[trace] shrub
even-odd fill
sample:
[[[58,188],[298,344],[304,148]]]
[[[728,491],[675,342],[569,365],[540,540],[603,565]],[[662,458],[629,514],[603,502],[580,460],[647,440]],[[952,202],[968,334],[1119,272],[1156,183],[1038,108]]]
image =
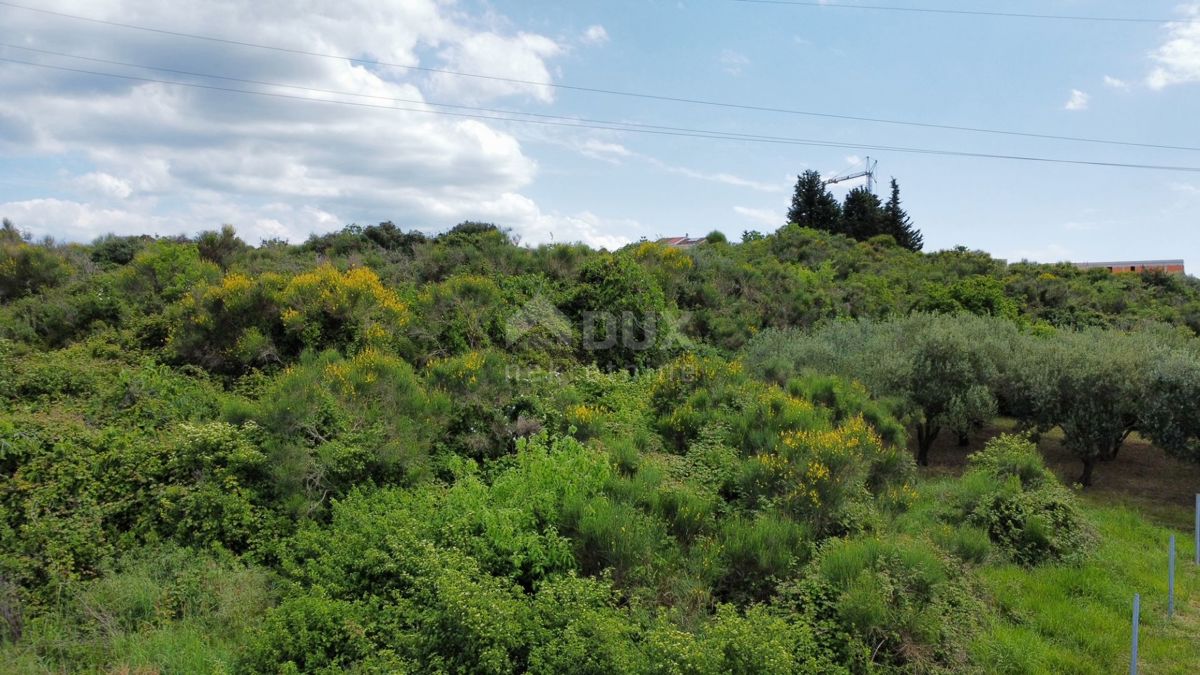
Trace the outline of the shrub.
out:
[[[665,297],[659,285],[636,263],[624,255],[604,254],[589,261],[581,268],[575,291],[568,304],[570,314],[583,325],[584,356],[603,369],[632,369],[655,366],[661,361],[669,342],[670,325],[667,321]]]
[[[707,427],[722,428],[725,441],[746,456],[774,448],[782,431],[817,427],[825,423],[825,416],[808,401],[789,395],[778,388],[753,381],[745,374],[740,361],[727,362],[713,357],[698,357],[688,354],[662,367],[654,376],[650,401],[651,411],[656,415],[659,432],[681,452],[700,437]]]
[[[858,539],[832,540],[813,562],[813,575],[832,592],[834,610],[838,619],[849,632],[874,648],[871,661],[886,666],[906,666],[916,672],[943,668],[960,669],[966,665],[966,649],[972,636],[978,631],[980,607],[966,584],[950,565],[924,542],[900,537],[885,539],[869,537]]]
[[[366,268],[355,268],[343,273],[328,264],[290,278],[268,273],[254,279],[234,272],[217,283],[202,286],[169,310],[168,317],[171,327],[167,349],[179,360],[225,374],[238,375],[253,367],[264,367],[290,362],[306,350],[336,349],[348,353],[372,347],[396,352],[405,342],[402,331],[411,318],[409,307],[394,291],[384,287],[375,273]]]
[[[286,369],[267,384],[256,402],[228,405],[224,414],[232,421],[253,420],[265,430],[264,449],[268,453],[272,492],[298,515],[321,509],[327,499],[344,494],[354,485],[368,480],[377,484],[413,484],[431,475],[430,452],[444,429],[449,406],[443,395],[427,392],[410,366],[398,358],[369,348],[348,359],[334,352],[304,354],[299,365]]]
[[[214,283],[220,278],[220,270],[218,266],[201,258],[196,245],[159,240],[149,244],[135,255],[132,261],[117,273],[118,286],[135,306],[147,312],[154,312],[181,299],[196,287]]]
[[[794,396],[802,397],[830,409],[833,423],[840,423],[860,415],[883,440],[892,445],[906,446],[907,435],[904,426],[897,420],[893,408],[896,404],[892,401],[881,401],[872,399],[865,386],[858,382],[845,380],[836,376],[811,375],[807,377],[790,379],[786,384],[787,391]]]
[[[90,257],[93,262],[103,265],[116,266],[128,265],[140,251],[153,239],[147,236],[118,236],[114,234],[106,234],[92,242]]]
[[[227,269],[235,256],[247,248],[246,244],[237,236],[233,226],[227,224],[222,226],[221,231],[204,231],[196,239],[196,244],[201,258],[216,264],[222,269]]]
[[[788,577],[801,565],[808,561],[814,541],[810,527],[783,514],[766,512],[752,518],[740,517],[727,518],[721,525],[719,535],[724,573],[717,585],[717,592],[723,599],[741,604],[751,601],[766,599],[774,589],[775,583]]]
[[[509,453],[515,448],[519,423],[523,414],[534,412],[534,402],[522,395],[519,380],[509,377],[509,363],[501,353],[490,351],[472,351],[465,354],[432,361],[425,367],[426,379],[432,389],[444,393],[451,401],[447,432],[444,441],[445,448],[455,453],[477,459],[496,458]]]
[[[1071,495],[1044,465],[1034,446],[1025,439],[1014,436],[1002,436],[989,442],[986,449],[969,457],[969,468],[952,496],[951,521],[968,523],[985,531],[993,544],[1019,564],[1034,565],[1056,561],[1077,559],[1089,550],[1090,537]]]
[[[21,241],[0,241],[0,304],[25,296],[35,294],[62,283],[71,273],[71,268],[63,259],[48,247],[28,244]]]
[[[409,331],[415,351],[415,362],[425,362],[432,359],[443,358],[474,350],[482,350],[502,342],[504,334],[503,318],[507,313],[507,304],[498,286],[489,278],[477,275],[456,275],[438,284],[430,284],[416,297],[413,310],[416,317]]]
[[[874,506],[870,486],[882,493],[892,486],[900,486],[911,477],[911,463],[894,463],[892,454],[884,451],[880,440],[860,417],[832,429],[817,429],[785,432],[776,451],[760,453],[746,463],[740,486],[748,501],[769,500],[796,518],[806,520],[819,535],[842,534],[860,530],[869,524]],[[886,475],[876,470],[882,459],[894,474]]]

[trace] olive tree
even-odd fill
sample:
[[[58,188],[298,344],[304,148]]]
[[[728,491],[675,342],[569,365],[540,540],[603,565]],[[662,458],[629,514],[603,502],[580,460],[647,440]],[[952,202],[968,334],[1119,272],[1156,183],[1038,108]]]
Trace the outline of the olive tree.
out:
[[[1084,486],[1091,486],[1096,462],[1114,459],[1130,433],[1140,428],[1145,397],[1149,393],[1148,372],[1161,350],[1153,339],[1145,335],[1113,331],[1091,330],[1062,336],[1067,348],[1064,352],[1065,361],[1058,377],[1058,409],[1059,423],[1064,433],[1064,444],[1083,462],[1083,471],[1078,482]]]
[[[1159,358],[1148,373],[1145,394],[1142,400],[1142,417],[1143,431],[1158,445],[1174,456],[1193,462],[1200,463],[1200,356],[1191,350],[1175,349]]]
[[[908,351],[909,372],[901,391],[913,408],[916,423],[919,465],[928,465],[928,452],[944,427],[961,432],[996,415],[997,403],[991,387],[996,375],[995,365],[980,346],[969,339],[968,331],[952,317],[929,317],[927,325],[921,326]]]
[[[797,331],[771,333],[758,337],[747,349],[747,362],[759,375],[778,380],[800,373],[834,374],[863,383],[876,397],[894,399],[917,430],[918,462],[927,464],[931,445],[945,428],[964,433],[996,415],[997,401],[992,389],[997,376],[996,363],[1006,358],[1010,336],[1016,331],[1008,321],[967,315],[916,314],[909,317],[880,322],[867,320],[833,323],[807,335]]]
[[[999,368],[995,391],[999,400],[1000,412],[1017,420],[1022,431],[1036,436],[1046,432],[1058,425],[1062,417],[1061,381],[1068,362],[1068,348],[1058,334],[1034,335],[1024,334],[1015,336],[1008,357],[998,363]]]

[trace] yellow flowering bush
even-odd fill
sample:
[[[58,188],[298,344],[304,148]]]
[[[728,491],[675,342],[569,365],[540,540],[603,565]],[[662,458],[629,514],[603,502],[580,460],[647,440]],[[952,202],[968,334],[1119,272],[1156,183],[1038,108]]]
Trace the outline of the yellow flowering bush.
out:
[[[658,419],[659,430],[681,450],[697,439],[706,427],[720,426],[724,429],[727,441],[746,455],[752,455],[778,444],[779,433],[784,430],[806,428],[825,422],[825,416],[808,401],[748,377],[739,361],[725,361],[717,358],[686,355],[662,368],[656,376],[651,394],[652,408]]]
[[[388,342],[389,332],[402,329],[409,323],[411,316],[410,308],[395,291],[384,287],[377,275],[370,268],[361,267],[342,272],[328,264],[291,278],[279,295],[280,317],[286,332],[298,337],[305,347],[347,346],[356,342],[366,343],[373,335],[377,345],[383,346]]]
[[[343,273],[328,264],[292,277],[269,273],[254,277],[236,273],[227,274],[217,282],[200,287],[177,302],[169,313],[168,349],[180,360],[229,374],[239,374],[252,367],[263,367],[293,359],[303,350],[334,348],[348,352],[369,348],[397,350],[403,342],[412,313],[398,293],[384,286],[376,274],[368,268],[354,268]]]
[[[753,456],[744,478],[744,487],[753,497],[771,501],[795,517],[808,521],[821,533],[834,534],[854,530],[860,525],[857,521],[870,506],[873,491],[897,490],[894,482],[903,481],[904,475],[888,476],[883,486],[874,486],[876,466],[890,458],[890,453],[874,430],[860,417],[854,417],[835,427],[814,428],[782,432],[776,450]]]

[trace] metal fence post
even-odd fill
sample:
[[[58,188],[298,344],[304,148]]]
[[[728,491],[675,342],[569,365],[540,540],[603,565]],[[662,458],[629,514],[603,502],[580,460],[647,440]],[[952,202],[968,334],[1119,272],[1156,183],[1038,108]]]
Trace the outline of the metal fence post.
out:
[[[1196,501],[1195,526],[1194,538],[1195,554],[1195,564],[1200,567],[1200,494],[1196,494]]]
[[[1140,603],[1140,594],[1135,594],[1133,604],[1132,627],[1132,644],[1130,670],[1130,675],[1136,675],[1138,667],[1138,649],[1139,627]]]
[[[1169,561],[1168,608],[1168,618],[1173,617],[1174,609],[1175,583],[1176,536],[1171,534],[1170,539]]]

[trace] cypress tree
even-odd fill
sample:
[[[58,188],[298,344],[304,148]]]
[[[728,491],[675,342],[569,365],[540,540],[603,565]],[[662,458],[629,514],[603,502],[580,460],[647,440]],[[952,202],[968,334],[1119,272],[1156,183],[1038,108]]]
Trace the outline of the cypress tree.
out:
[[[819,172],[808,170],[798,177],[790,209],[788,213],[788,222],[805,227],[832,232],[840,232],[841,210],[837,201],[827,190]]]
[[[899,246],[915,252],[923,250],[923,235],[913,226],[909,217],[901,205],[898,182],[892,177],[891,182],[891,195],[883,210],[883,221],[882,232],[893,236]]]
[[[883,225],[883,207],[878,197],[864,187],[859,187],[850,191],[846,196],[842,211],[842,222],[843,233],[860,241],[868,239],[881,233]]]

